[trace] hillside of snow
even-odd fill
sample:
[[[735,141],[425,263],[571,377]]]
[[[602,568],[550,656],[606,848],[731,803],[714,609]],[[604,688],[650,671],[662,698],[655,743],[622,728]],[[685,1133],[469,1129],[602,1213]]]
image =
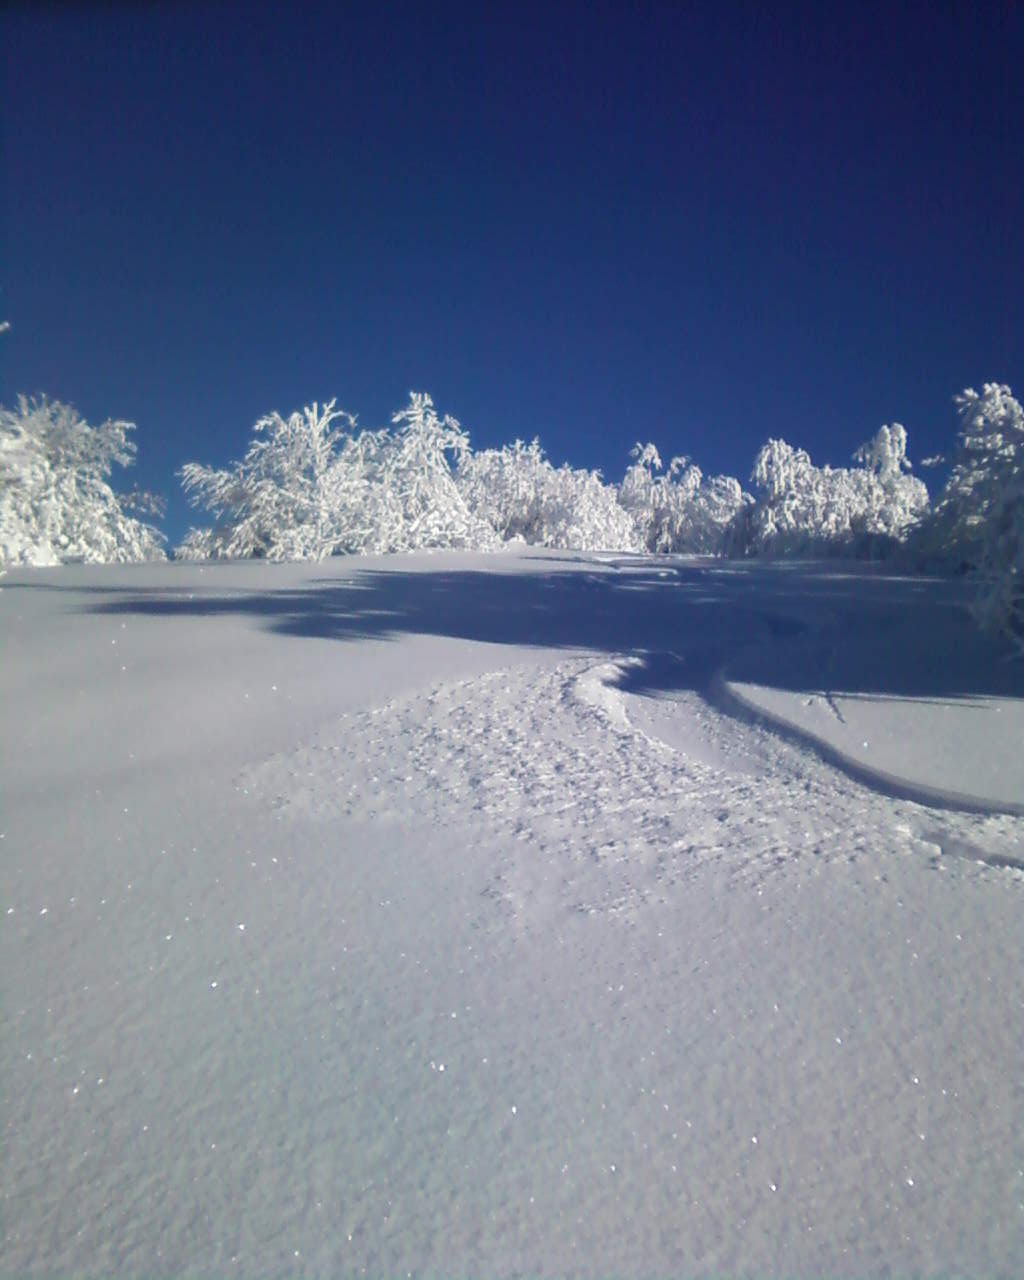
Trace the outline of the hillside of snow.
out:
[[[0,1274],[7,1276],[1017,1275],[1024,1255],[1024,1000],[1024,668],[970,624],[964,580],[907,577],[857,564],[736,562],[528,551],[338,558],[319,564],[162,564],[13,570],[0,583],[0,1096]]]

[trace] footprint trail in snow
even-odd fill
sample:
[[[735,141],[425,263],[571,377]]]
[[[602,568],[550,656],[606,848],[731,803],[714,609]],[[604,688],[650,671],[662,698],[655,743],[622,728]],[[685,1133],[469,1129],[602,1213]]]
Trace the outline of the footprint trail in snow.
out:
[[[391,824],[407,829],[471,831],[477,843],[493,851],[493,874],[488,896],[528,926],[562,909],[631,918],[646,905],[669,901],[674,885],[712,867],[738,879],[756,880],[797,858],[812,862],[861,858],[875,847],[930,859],[933,866],[963,874],[976,865],[963,849],[995,850],[988,865],[1016,875],[1024,852],[1024,822],[1014,817],[944,814],[875,793],[838,772],[811,753],[760,727],[733,720],[692,692],[667,700],[621,692],[616,683],[637,657],[623,655],[611,661],[579,656],[545,667],[519,667],[437,685],[427,693],[392,701],[325,726],[312,743],[247,769],[240,784],[251,794],[274,803],[282,820]]]

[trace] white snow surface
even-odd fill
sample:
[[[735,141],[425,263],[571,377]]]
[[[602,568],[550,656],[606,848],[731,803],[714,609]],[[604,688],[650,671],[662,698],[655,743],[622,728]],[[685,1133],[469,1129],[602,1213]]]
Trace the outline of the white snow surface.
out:
[[[8,1276],[1018,1275],[1024,1255],[1024,1024],[1020,983],[1024,894],[1024,673],[969,626],[964,583],[809,563],[774,566],[533,552],[348,558],[315,565],[181,564],[12,571],[0,585],[0,1094],[0,1272]]]

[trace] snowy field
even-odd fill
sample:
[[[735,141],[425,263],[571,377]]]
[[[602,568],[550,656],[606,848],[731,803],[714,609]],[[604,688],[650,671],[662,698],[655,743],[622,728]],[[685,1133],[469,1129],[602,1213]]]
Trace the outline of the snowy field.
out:
[[[902,578],[848,563],[764,565],[533,552],[336,559],[317,565],[161,565],[12,571],[0,584],[0,919],[2,946],[0,1269],[5,1276],[342,1276],[1019,1275],[1024,1264],[1024,928],[1024,663],[1008,664],[966,619],[964,582]]]

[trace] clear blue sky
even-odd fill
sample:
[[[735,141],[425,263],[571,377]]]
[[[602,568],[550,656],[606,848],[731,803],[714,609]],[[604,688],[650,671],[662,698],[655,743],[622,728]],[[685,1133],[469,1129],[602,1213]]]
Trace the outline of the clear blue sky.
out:
[[[904,421],[915,459],[950,446],[955,423],[950,398],[962,386],[997,379],[1024,391],[1024,6],[1014,5],[531,4],[273,6],[188,4],[6,6],[0,16],[3,151],[0,166],[0,315],[14,326],[0,341],[0,401],[37,390],[73,402],[92,420],[121,416],[138,422],[139,479],[171,497],[168,529],[176,538],[188,519],[173,473],[188,458],[221,463],[242,453],[257,415],[334,395],[367,426],[381,425],[415,387],[461,419],[478,447],[539,434],[553,461],[598,466],[617,479],[637,438],[746,479],[759,443],[777,434],[835,465],[884,421]]]

